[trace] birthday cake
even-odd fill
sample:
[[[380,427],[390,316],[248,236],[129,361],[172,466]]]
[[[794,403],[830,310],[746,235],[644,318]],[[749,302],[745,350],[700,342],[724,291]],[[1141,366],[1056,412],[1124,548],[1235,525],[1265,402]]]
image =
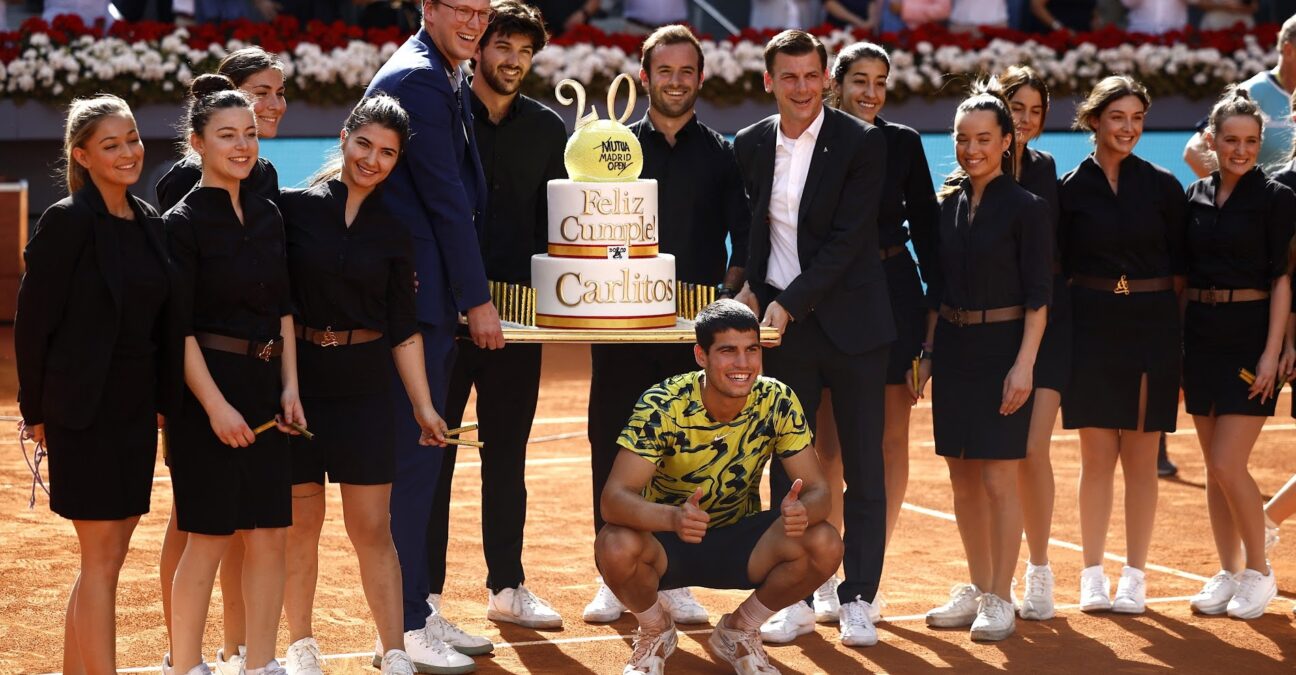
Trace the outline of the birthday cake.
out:
[[[571,102],[561,94],[564,84],[577,90],[578,127],[568,142],[564,158],[570,178],[548,183],[548,254],[532,256],[532,284],[536,291],[535,322],[537,327],[584,329],[643,329],[676,326],[675,257],[659,253],[657,181],[637,178],[642,168],[642,153],[637,138],[622,123],[634,108],[634,89],[631,83],[629,102],[621,119],[598,120],[596,112],[582,118],[585,92],[575,83],[567,79],[559,85],[558,98],[563,103]],[[624,75],[616,78],[608,94],[608,110],[611,117],[617,91]]]

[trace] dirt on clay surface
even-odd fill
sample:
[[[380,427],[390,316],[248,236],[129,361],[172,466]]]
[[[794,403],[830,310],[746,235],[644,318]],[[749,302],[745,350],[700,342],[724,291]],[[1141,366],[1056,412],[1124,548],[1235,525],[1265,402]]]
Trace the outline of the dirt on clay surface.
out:
[[[886,602],[879,646],[859,650],[839,646],[837,626],[824,626],[786,646],[769,647],[770,658],[783,673],[912,673],[936,670],[1075,673],[1232,672],[1296,672],[1296,624],[1291,600],[1296,594],[1296,524],[1288,523],[1273,559],[1282,595],[1254,622],[1192,615],[1186,601],[1218,567],[1207,521],[1200,450],[1186,414],[1170,441],[1171,456],[1180,466],[1179,479],[1160,482],[1160,501],[1148,575],[1149,610],[1141,616],[1087,615],[1076,610],[1081,563],[1075,491],[1079,467],[1076,433],[1057,428],[1052,450],[1058,493],[1051,558],[1057,580],[1058,617],[1046,622],[1017,621],[1017,635],[996,644],[973,644],[966,630],[929,630],[921,614],[946,600],[949,587],[967,577],[945,465],[932,451],[929,406],[915,409],[911,434],[911,477],[904,511],[887,557],[882,589]],[[579,616],[596,588],[592,555],[591,486],[585,430],[589,371],[588,347],[550,346],[546,347],[539,409],[528,456],[529,515],[524,556],[528,587],[550,602],[566,619],[563,631],[539,631],[487,621],[480,528],[480,474],[478,453],[460,452],[452,505],[452,538],[443,612],[467,631],[488,636],[498,644],[493,656],[477,658],[478,673],[619,674],[630,652],[633,616],[608,625],[586,625]],[[77,570],[77,547],[72,525],[49,512],[47,498],[38,492],[36,509],[27,509],[30,476],[8,422],[0,437],[0,672],[45,673],[60,669],[62,628],[68,590]],[[358,566],[343,529],[338,487],[329,486],[314,625],[330,673],[369,673],[374,634],[359,583]],[[171,502],[171,488],[165,467],[158,462],[151,512],[142,518],[121,576],[118,612],[118,668],[156,668],[166,648],[156,562]],[[1263,493],[1270,495],[1296,470],[1296,433],[1286,392],[1252,456],[1251,466]],[[666,665],[670,673],[726,673],[706,652],[708,625],[682,626],[679,649]],[[11,328],[0,331],[0,415],[16,415]],[[740,602],[746,593],[697,589],[696,596],[710,610],[712,623]],[[220,642],[220,589],[214,596],[203,652],[210,660]],[[1117,557],[1124,549],[1120,472],[1108,550]],[[1122,563],[1109,557],[1106,573],[1116,579]],[[288,634],[281,624],[279,651],[286,649]],[[211,499],[221,499],[219,484],[212,483]]]

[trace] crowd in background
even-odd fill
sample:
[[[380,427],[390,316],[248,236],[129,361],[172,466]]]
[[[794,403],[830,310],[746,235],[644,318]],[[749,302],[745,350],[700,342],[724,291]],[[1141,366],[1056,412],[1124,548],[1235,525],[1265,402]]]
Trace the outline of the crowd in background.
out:
[[[881,34],[936,23],[955,31],[968,31],[980,26],[996,26],[1037,33],[1064,30],[1080,32],[1111,26],[1144,33],[1159,34],[1190,26],[1204,30],[1226,29],[1240,24],[1249,27],[1259,23],[1279,23],[1296,12],[1296,0],[728,0],[724,2],[691,0],[538,0],[537,4],[556,35],[583,23],[614,31],[648,32],[657,27],[675,23],[704,24],[722,19],[731,27],[763,29],[808,28],[826,23]],[[412,31],[419,25],[418,4],[415,0],[5,0],[0,3],[0,30],[7,24],[16,28],[27,16],[41,16],[48,20],[60,14],[79,14],[88,24],[98,20],[155,20],[184,23],[245,19],[269,21],[282,14],[302,20],[342,21],[368,27],[402,26]]]

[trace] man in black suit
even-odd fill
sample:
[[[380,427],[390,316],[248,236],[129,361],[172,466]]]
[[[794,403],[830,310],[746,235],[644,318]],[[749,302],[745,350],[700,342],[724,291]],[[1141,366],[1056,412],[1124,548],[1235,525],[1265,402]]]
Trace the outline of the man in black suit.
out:
[[[882,570],[886,512],[882,451],[885,377],[889,345],[895,335],[884,272],[878,254],[877,212],[885,168],[885,141],[880,129],[823,105],[822,94],[828,77],[826,48],[804,31],[788,30],[772,38],[765,49],[765,89],[774,94],[780,112],[739,132],[734,143],[752,216],[747,283],[738,297],[782,334],[782,345],[766,352],[765,373],[792,386],[812,424],[824,389],[830,390],[841,441],[845,482],[845,580],[838,588],[843,645],[866,646],[876,643],[874,599]],[[799,602],[776,615],[761,631],[768,641],[786,641],[813,630],[814,612]],[[778,503],[791,487],[785,471],[776,462],[772,471],[772,503]]]

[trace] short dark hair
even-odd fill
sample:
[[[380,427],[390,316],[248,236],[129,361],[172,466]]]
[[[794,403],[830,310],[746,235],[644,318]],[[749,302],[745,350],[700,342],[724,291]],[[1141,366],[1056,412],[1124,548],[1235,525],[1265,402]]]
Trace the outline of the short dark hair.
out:
[[[651,73],[651,57],[654,50],[658,47],[679,44],[691,44],[696,51],[698,58],[698,67],[699,73],[704,72],[704,56],[700,42],[688,27],[681,25],[667,25],[657,29],[646,38],[641,47],[641,66],[645,72]]]
[[[1126,75],[1112,75],[1101,80],[1084,99],[1077,104],[1073,128],[1077,130],[1095,131],[1095,124],[1109,105],[1115,101],[1131,95],[1141,102],[1145,112],[1150,108],[1151,100],[1146,88],[1138,81]]]
[[[697,316],[695,322],[695,332],[697,343],[706,352],[714,344],[717,333],[729,330],[759,333],[760,326],[757,317],[747,305],[732,299],[721,299],[705,307]]]
[[[546,46],[550,36],[546,30],[543,18],[539,10],[531,5],[515,0],[494,0],[490,5],[496,12],[496,16],[483,33],[479,43],[484,46],[496,35],[507,37],[520,34],[529,37],[536,53]]]
[[[795,29],[788,29],[774,36],[767,44],[764,51],[764,59],[767,72],[772,73],[774,60],[776,54],[783,53],[792,56],[800,56],[814,51],[818,54],[822,69],[826,70],[828,65],[827,49],[819,39],[807,32]]]
[[[268,52],[259,46],[253,46],[242,48],[228,54],[219,64],[216,72],[229,78],[236,87],[240,87],[251,77],[265,70],[272,69],[278,70],[282,74],[284,70],[284,65],[278,56]]]

